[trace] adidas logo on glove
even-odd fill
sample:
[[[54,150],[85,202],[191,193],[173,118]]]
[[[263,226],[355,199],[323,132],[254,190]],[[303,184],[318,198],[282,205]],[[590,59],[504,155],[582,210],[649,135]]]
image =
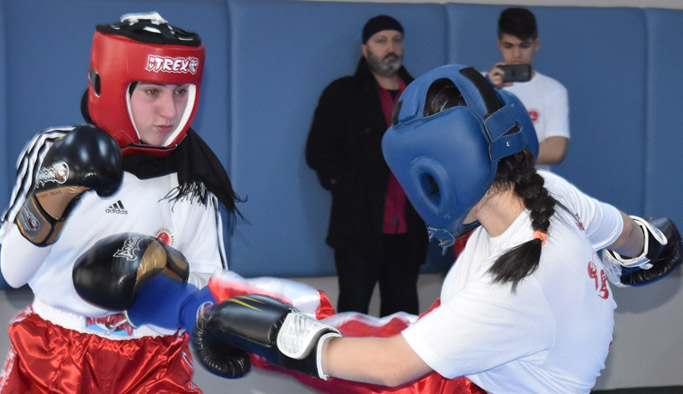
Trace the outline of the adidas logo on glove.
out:
[[[110,213],[126,215],[128,214],[128,212],[123,205],[120,199],[117,202],[108,207],[105,211],[106,213]]]

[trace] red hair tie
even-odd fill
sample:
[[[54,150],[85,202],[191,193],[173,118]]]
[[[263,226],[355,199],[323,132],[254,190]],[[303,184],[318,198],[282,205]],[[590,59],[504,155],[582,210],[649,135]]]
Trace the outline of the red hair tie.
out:
[[[534,233],[533,239],[537,239],[541,240],[543,246],[544,244],[545,246],[547,236],[547,232],[539,230],[536,230]]]

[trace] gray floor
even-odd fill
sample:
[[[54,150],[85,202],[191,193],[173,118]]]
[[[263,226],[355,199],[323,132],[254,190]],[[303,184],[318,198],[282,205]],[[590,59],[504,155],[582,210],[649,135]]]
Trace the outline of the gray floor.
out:
[[[683,386],[670,386],[668,387],[646,387],[625,389],[605,390],[599,390],[590,392],[593,394],[683,394]]]

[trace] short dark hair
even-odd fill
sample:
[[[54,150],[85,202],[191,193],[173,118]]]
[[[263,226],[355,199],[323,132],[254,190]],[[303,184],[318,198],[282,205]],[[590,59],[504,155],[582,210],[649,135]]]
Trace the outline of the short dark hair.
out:
[[[508,8],[502,11],[498,23],[498,38],[502,38],[504,34],[512,35],[522,40],[532,39],[536,39],[538,35],[536,20],[534,14],[526,8],[518,8]]]

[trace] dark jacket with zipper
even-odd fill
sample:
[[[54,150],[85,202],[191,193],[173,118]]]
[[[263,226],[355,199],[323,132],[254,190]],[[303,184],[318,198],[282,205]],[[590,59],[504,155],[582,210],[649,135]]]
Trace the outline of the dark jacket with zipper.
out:
[[[379,250],[382,233],[385,197],[389,173],[389,169],[384,160],[381,148],[381,141],[387,127],[378,92],[378,85],[363,56],[354,75],[343,77],[334,81],[326,87],[321,96],[315,112],[306,147],[306,160],[309,166],[316,171],[322,187],[332,192],[332,206],[326,242],[332,247],[371,254]],[[407,224],[411,255],[423,263],[428,241],[425,224],[407,201]],[[402,66],[398,72],[399,76],[407,84],[414,80]]]

